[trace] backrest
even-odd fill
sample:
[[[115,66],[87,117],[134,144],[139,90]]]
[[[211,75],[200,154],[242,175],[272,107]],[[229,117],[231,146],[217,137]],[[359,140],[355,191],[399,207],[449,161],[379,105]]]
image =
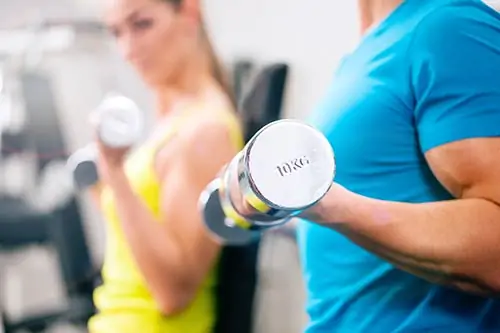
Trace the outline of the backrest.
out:
[[[86,322],[94,310],[92,299],[94,273],[90,255],[86,240],[82,216],[76,196],[72,196],[58,208],[48,213],[42,213],[35,209],[30,209],[21,199],[17,199],[20,208],[13,212],[10,219],[16,218],[20,220],[12,224],[11,233],[3,233],[3,243],[17,247],[30,246],[36,243],[43,243],[55,249],[58,256],[59,267],[69,299],[69,308],[59,311],[51,311],[45,312],[43,308],[39,315],[22,318],[18,321],[6,323],[4,317],[4,328],[6,332],[16,332],[20,331],[39,332],[46,326],[60,320],[70,320],[81,323]],[[8,143],[11,152],[19,150],[33,151],[37,157],[37,166],[39,175],[47,165],[55,160],[59,160],[64,163],[66,158],[66,146],[63,137],[51,83],[44,74],[36,72],[26,72],[21,75],[21,86],[25,103],[26,121],[21,133],[17,137],[13,136]]]
[[[42,73],[28,71],[21,74],[21,82],[26,114],[26,124],[24,130],[30,142],[30,148],[34,149],[38,157],[38,171],[41,171],[46,165],[54,160],[64,160],[67,158],[66,149],[66,144],[64,139],[51,82],[47,76]]]
[[[260,242],[258,241],[249,245],[243,246],[225,246],[222,251],[219,267],[218,285],[216,290],[217,298],[217,321],[214,333],[252,333],[254,302],[258,279],[258,257]],[[287,66],[283,64],[274,64],[264,68],[256,78],[247,94],[243,95],[241,114],[247,141],[259,129],[271,121],[279,119],[281,115],[281,108],[287,70]]]
[[[53,212],[54,219],[50,225],[49,233],[52,247],[56,250],[58,257],[59,265],[67,294],[70,296],[78,295],[80,297],[91,299],[93,290],[95,287],[95,280],[98,276],[98,273],[93,265],[84,230],[82,215],[76,198],[73,198],[64,205]]]
[[[20,153],[28,149],[29,145],[28,137],[24,131],[16,132],[13,133],[5,131],[0,133],[1,138],[0,141],[2,145],[0,152],[0,158],[4,159],[16,154]]]
[[[256,242],[249,245],[240,247],[236,246],[226,246],[223,248],[219,264],[218,283],[216,291],[217,301],[216,325],[213,333],[251,333],[252,329],[254,302],[258,278],[257,269],[259,242]]]
[[[234,95],[239,102],[242,98],[249,80],[251,77],[254,70],[254,64],[249,60],[239,60],[234,63],[232,74],[232,80]]]
[[[288,65],[281,63],[276,63],[264,67],[257,75],[250,86],[250,88],[243,98],[240,110],[245,132],[245,139],[248,140],[261,128],[271,122],[280,119],[281,114],[286,81],[288,74]]]

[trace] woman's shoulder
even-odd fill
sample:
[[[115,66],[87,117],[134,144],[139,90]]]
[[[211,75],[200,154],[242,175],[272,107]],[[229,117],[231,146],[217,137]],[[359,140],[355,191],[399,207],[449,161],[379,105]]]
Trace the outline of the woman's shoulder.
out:
[[[206,113],[197,115],[189,125],[187,129],[184,133],[184,140],[190,144],[196,143],[199,145],[210,146],[214,147],[226,144],[234,145],[238,141],[238,146],[241,139],[242,141],[242,133],[240,121],[234,111],[221,109],[207,109]]]
[[[242,138],[241,131],[234,129],[236,125],[231,125],[232,120],[230,120],[233,116],[229,111],[217,109],[212,110],[206,109],[207,110],[192,113],[184,124],[179,129],[171,145],[166,145],[158,151],[157,158],[157,166],[160,174],[164,174],[167,168],[174,167],[174,165],[180,166],[185,172],[196,172],[197,168],[208,163],[214,163],[221,160],[226,160],[228,156],[234,156],[238,151],[242,149]],[[208,114],[210,110],[212,115]]]
[[[204,101],[197,106],[189,123],[188,129],[185,133],[185,139],[200,142],[204,140],[208,143],[216,141],[222,144],[229,138],[230,142],[238,141],[242,140],[242,132],[240,120],[234,107],[229,100],[223,97],[216,97]]]

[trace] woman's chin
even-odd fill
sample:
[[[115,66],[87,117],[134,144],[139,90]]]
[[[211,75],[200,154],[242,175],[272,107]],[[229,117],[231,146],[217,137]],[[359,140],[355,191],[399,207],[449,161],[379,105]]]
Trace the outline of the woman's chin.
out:
[[[141,75],[142,79],[147,86],[152,87],[162,86],[168,83],[168,79],[165,78],[165,75],[158,75],[158,73],[141,73]]]

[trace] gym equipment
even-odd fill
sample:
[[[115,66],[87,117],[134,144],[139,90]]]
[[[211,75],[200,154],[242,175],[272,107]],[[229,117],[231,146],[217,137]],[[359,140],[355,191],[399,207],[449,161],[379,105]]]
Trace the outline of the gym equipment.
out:
[[[67,162],[67,166],[70,171],[73,178],[73,182],[77,189],[82,190],[88,188],[97,183],[99,179],[97,167],[96,163],[97,159],[97,149],[94,144],[90,144],[82,148],[79,149],[68,158]]]
[[[101,103],[94,114],[93,120],[97,126],[97,133],[101,141],[109,147],[116,148],[126,148],[131,146],[139,140],[142,134],[143,124],[143,117],[142,113],[135,103],[130,99],[124,96],[114,94],[110,94]]]
[[[240,112],[244,129],[245,142],[247,142],[263,127],[268,124],[281,118],[283,99],[287,79],[289,71],[289,66],[284,63],[274,63],[264,67],[249,83],[251,88],[247,91],[245,97],[241,101]]]
[[[335,175],[335,162],[333,150],[326,138],[318,130],[297,120],[278,120],[262,128],[233,159],[223,171],[220,177],[210,183],[200,197],[200,204],[207,228],[224,243],[235,245],[247,244],[257,237],[262,231],[284,224],[291,218],[318,202],[328,192]]]
[[[213,333],[253,333],[260,326],[254,312],[256,301],[256,290],[258,289],[260,268],[258,262],[260,255],[260,247],[263,237],[243,246],[232,246],[228,244],[223,245],[217,271],[217,285],[215,290],[216,298],[216,321]],[[251,74],[252,79],[245,83],[246,88],[237,95],[239,111],[241,117],[245,139],[250,139],[261,128],[270,122],[281,118],[281,102],[283,98],[286,79],[285,71],[275,69],[289,67],[285,64],[270,63],[265,65],[260,69],[256,69],[255,77]],[[268,87],[268,90],[262,90],[263,86]],[[217,209],[221,209],[220,204]]]
[[[71,193],[71,198],[62,205],[49,211],[39,211],[29,203],[24,196],[8,197],[0,196],[0,249],[2,256],[8,256],[11,251],[16,251],[36,245],[49,246],[57,255],[57,261],[67,301],[61,308],[52,310],[43,308],[36,309],[36,314],[12,318],[8,315],[9,305],[0,300],[0,332],[11,333],[25,332],[36,333],[51,331],[56,324],[69,323],[83,329],[91,316],[95,313],[92,296],[93,290],[99,283],[99,275],[92,260],[85,232],[83,216],[78,198],[75,193]],[[21,124],[14,128],[15,133],[0,131],[2,144],[1,157],[13,156],[24,153],[32,153],[35,158],[37,177],[44,171],[46,167],[56,161],[66,162],[68,156],[57,105],[54,99],[53,84],[44,71],[37,67],[37,62],[43,54],[61,50],[65,48],[60,34],[54,35],[51,27],[69,28],[78,33],[101,35],[105,28],[100,22],[44,22],[32,31],[30,26],[20,37],[16,33],[8,32],[2,36],[17,43],[4,43],[0,47],[0,56],[6,65],[14,72],[16,85],[19,83],[21,105],[18,107],[26,114]]]
[[[71,197],[64,201],[62,205],[41,211],[35,207],[23,196],[0,196],[0,250],[2,255],[7,256],[12,252],[35,246],[49,246],[57,256],[57,262],[67,300],[63,307],[56,309],[38,309],[36,315],[28,315],[17,318],[8,317],[8,305],[0,301],[0,332],[15,333],[21,332],[40,333],[50,330],[56,323],[69,322],[83,328],[90,317],[95,311],[92,300],[92,290],[99,283],[89,249],[84,226],[83,216],[77,197],[71,193]],[[62,152],[67,151],[61,128],[55,96],[51,80],[43,72],[32,70],[19,72],[19,77],[26,114],[26,120],[18,135],[16,149],[7,149],[9,155],[21,154],[32,151],[36,157],[37,179],[52,163],[60,161],[64,162],[66,158]]]
[[[233,64],[232,78],[233,89],[236,100],[238,101],[242,100],[242,96],[243,97],[251,77],[254,70],[255,64],[249,60],[242,59],[237,61]]]
[[[129,98],[119,95],[113,94],[106,97],[97,108],[91,119],[96,126],[97,134],[103,144],[113,148],[128,148],[135,144],[141,137],[143,128],[143,120],[142,113],[135,103]],[[96,164],[97,156],[97,149],[95,144],[90,144],[85,147],[78,150],[68,158],[67,165],[73,176],[74,183],[78,189],[83,189],[87,188],[98,182],[98,173]]]

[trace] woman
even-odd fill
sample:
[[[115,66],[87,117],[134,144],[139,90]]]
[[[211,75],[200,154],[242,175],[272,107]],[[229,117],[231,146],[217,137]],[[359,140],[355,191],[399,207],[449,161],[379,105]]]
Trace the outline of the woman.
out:
[[[100,143],[99,168],[102,185],[100,193],[100,206],[107,221],[107,242],[103,272],[104,284],[94,292],[98,314],[89,321],[91,333],[156,333],[209,333],[214,323],[214,300],[215,268],[220,248],[209,236],[204,228],[197,206],[200,192],[242,146],[242,137],[235,114],[230,92],[201,22],[199,3],[195,0],[111,0],[107,9],[107,22],[123,53],[155,93],[157,105],[155,127],[146,143],[126,159],[126,151],[108,148]]]

